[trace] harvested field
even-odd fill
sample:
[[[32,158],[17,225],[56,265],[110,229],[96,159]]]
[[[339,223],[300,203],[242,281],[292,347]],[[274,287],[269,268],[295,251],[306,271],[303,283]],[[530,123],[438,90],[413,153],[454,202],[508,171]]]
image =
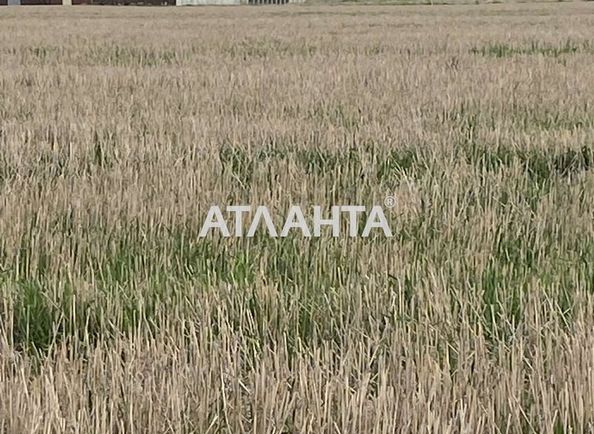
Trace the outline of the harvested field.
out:
[[[0,9],[0,433],[34,433],[581,433],[594,431],[594,176],[594,4],[585,2],[433,6],[306,5],[203,8],[33,7]],[[384,209],[394,236],[305,238],[292,232],[287,238],[198,236],[210,205],[265,205],[282,217],[291,205],[383,205],[389,195],[397,206]]]

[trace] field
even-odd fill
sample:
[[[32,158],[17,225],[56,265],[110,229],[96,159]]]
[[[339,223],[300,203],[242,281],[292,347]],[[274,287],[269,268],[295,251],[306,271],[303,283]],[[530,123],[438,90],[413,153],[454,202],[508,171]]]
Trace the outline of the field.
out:
[[[594,176],[594,4],[585,2],[431,6],[320,5],[223,8],[0,8],[0,433],[34,433],[575,433],[594,432]],[[387,196],[396,198],[396,207],[383,207],[394,236],[304,238],[297,233],[274,239],[261,230],[252,238],[197,237],[210,205],[265,205],[282,217],[290,205],[383,205]]]

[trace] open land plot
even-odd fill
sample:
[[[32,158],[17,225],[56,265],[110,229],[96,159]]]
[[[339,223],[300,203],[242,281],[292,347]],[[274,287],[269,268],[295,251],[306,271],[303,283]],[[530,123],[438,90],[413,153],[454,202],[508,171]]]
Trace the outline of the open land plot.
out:
[[[313,6],[214,8],[1,8],[0,14],[0,431],[7,433],[398,433],[591,433],[594,420],[594,164],[594,5],[585,3],[458,5],[454,6]],[[381,204],[391,194],[397,206],[385,210],[394,236],[304,238],[298,235],[275,239],[261,232],[252,238],[197,237],[210,204],[263,204],[283,215],[290,205]]]

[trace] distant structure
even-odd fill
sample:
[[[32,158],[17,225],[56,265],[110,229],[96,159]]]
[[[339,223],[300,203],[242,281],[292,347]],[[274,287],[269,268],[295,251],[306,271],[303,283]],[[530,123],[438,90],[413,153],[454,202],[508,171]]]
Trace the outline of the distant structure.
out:
[[[302,3],[306,0],[0,0],[0,6],[5,5],[143,5],[166,6],[218,5],[281,5],[291,3]]]
[[[63,0],[0,0],[0,5],[10,5],[8,6],[15,5],[64,5]]]
[[[177,0],[176,5],[180,6],[191,5],[235,5],[248,4],[252,5],[271,4],[276,4],[299,3],[303,1],[301,0],[238,0]]]

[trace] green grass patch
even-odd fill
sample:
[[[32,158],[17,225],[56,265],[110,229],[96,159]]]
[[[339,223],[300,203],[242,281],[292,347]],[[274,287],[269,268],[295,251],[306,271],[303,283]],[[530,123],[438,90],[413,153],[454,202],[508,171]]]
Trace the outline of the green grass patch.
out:
[[[541,56],[557,58],[563,55],[569,55],[579,53],[594,53],[594,46],[588,41],[579,43],[568,39],[566,42],[560,45],[552,45],[537,41],[532,41],[525,45],[519,45],[504,43],[493,42],[481,47],[474,47],[470,49],[470,53],[487,57],[503,58],[517,56],[541,55]]]

